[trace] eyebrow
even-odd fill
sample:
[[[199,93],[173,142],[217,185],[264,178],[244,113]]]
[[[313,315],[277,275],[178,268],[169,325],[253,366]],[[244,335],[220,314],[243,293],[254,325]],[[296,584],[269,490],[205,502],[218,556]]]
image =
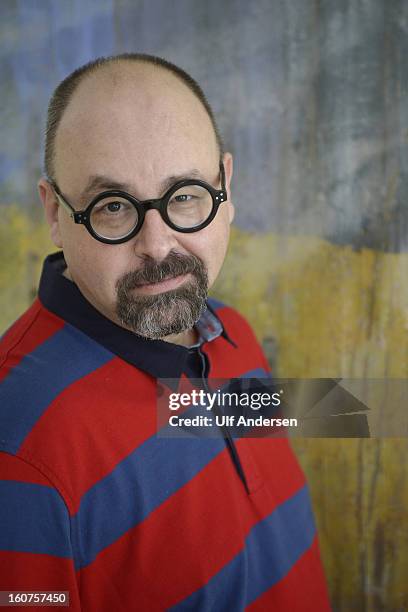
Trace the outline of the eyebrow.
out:
[[[117,190],[124,191],[128,193],[132,192],[131,184],[119,182],[108,176],[102,175],[91,175],[85,188],[82,193],[82,199],[101,191],[110,190]],[[160,185],[160,190],[163,194],[175,184],[181,181],[196,178],[208,182],[207,180],[198,169],[193,168],[187,172],[179,175],[172,175],[167,177]]]

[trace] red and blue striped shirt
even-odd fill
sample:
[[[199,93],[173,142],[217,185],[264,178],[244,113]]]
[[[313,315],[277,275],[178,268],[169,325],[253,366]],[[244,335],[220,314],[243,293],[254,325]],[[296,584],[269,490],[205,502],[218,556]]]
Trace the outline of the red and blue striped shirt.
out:
[[[224,438],[164,438],[156,435],[156,390],[158,377],[183,379],[198,373],[193,350],[162,341],[145,340],[106,319],[82,296],[75,284],[61,275],[64,263],[61,252],[45,259],[38,298],[5,334],[0,343],[0,591],[35,590],[70,591],[70,609],[102,612],[180,610],[215,611],[267,610],[320,612],[330,609],[307,484],[286,439],[241,438],[234,442],[233,453]],[[222,379],[268,375],[268,365],[249,325],[234,309],[209,299],[207,317],[200,321],[201,346],[197,349],[203,357],[206,376]]]

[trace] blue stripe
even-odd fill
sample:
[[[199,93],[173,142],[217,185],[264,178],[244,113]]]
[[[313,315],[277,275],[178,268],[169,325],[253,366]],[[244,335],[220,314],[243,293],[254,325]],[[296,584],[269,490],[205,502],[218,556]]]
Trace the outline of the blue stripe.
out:
[[[149,514],[190,480],[220,453],[225,449],[225,441],[221,439],[163,439],[153,436],[126,458],[108,475],[91,488],[83,497],[78,513],[73,517],[73,528],[78,556],[75,561],[77,569],[91,563],[98,553],[110,545],[126,532],[144,520]]]
[[[0,445],[12,452],[17,452],[26,437],[48,406],[66,387],[92,372],[112,359],[113,354],[75,328],[67,324],[21,360],[10,372],[0,386]]]
[[[70,544],[70,530],[69,515],[63,500],[55,490],[50,487],[36,484],[13,481],[0,481],[0,550],[54,555],[60,557],[72,557],[72,552]]]
[[[306,485],[293,496],[282,504],[253,528],[246,539],[244,550],[214,576],[206,585],[170,609],[179,611],[192,610],[226,612],[243,610],[285,576],[312,544],[315,534],[315,526],[307,487]]]
[[[209,298],[208,297],[207,302],[211,308],[215,311],[226,306],[227,305],[218,300],[214,298]]]
[[[271,376],[269,372],[263,368],[256,368],[240,375],[239,378],[271,378]]]

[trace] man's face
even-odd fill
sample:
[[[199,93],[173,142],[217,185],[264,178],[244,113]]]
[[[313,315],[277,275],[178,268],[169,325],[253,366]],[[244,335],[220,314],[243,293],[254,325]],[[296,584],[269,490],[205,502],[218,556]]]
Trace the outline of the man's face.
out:
[[[101,191],[119,186],[140,200],[163,196],[169,179],[197,177],[220,189],[219,155],[211,122],[201,104],[188,89],[171,74],[164,71],[127,63],[122,66],[100,70],[80,84],[63,116],[56,138],[55,178],[66,199],[77,209],[82,209]],[[87,299],[108,318],[146,337],[177,340],[177,335],[191,328],[202,312],[207,291],[217,277],[226,253],[233,207],[230,201],[222,203],[213,222],[202,230],[192,233],[180,233],[168,227],[155,209],[147,211],[141,231],[128,242],[115,245],[105,244],[94,239],[83,226],[75,224],[63,208],[56,206],[54,193],[43,179],[39,185],[54,243],[63,248],[69,275]],[[232,169],[232,157],[227,154],[224,158],[228,196]],[[96,183],[95,177],[102,177],[92,190],[87,189],[91,180]]]

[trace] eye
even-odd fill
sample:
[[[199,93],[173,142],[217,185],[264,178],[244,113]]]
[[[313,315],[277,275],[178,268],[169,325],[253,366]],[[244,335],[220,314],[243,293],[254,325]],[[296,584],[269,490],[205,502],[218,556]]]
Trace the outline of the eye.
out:
[[[179,202],[184,202],[192,200],[196,196],[185,194],[177,194],[173,199],[174,201]]]
[[[102,200],[98,205],[96,205],[93,212],[99,214],[103,214],[111,216],[115,216],[119,214],[119,213],[123,213],[127,212],[133,208],[131,204],[127,202],[121,201],[117,201],[115,200],[106,202]]]
[[[122,203],[120,202],[111,202],[104,206],[104,208],[108,211],[113,213],[119,211],[122,205]]]

